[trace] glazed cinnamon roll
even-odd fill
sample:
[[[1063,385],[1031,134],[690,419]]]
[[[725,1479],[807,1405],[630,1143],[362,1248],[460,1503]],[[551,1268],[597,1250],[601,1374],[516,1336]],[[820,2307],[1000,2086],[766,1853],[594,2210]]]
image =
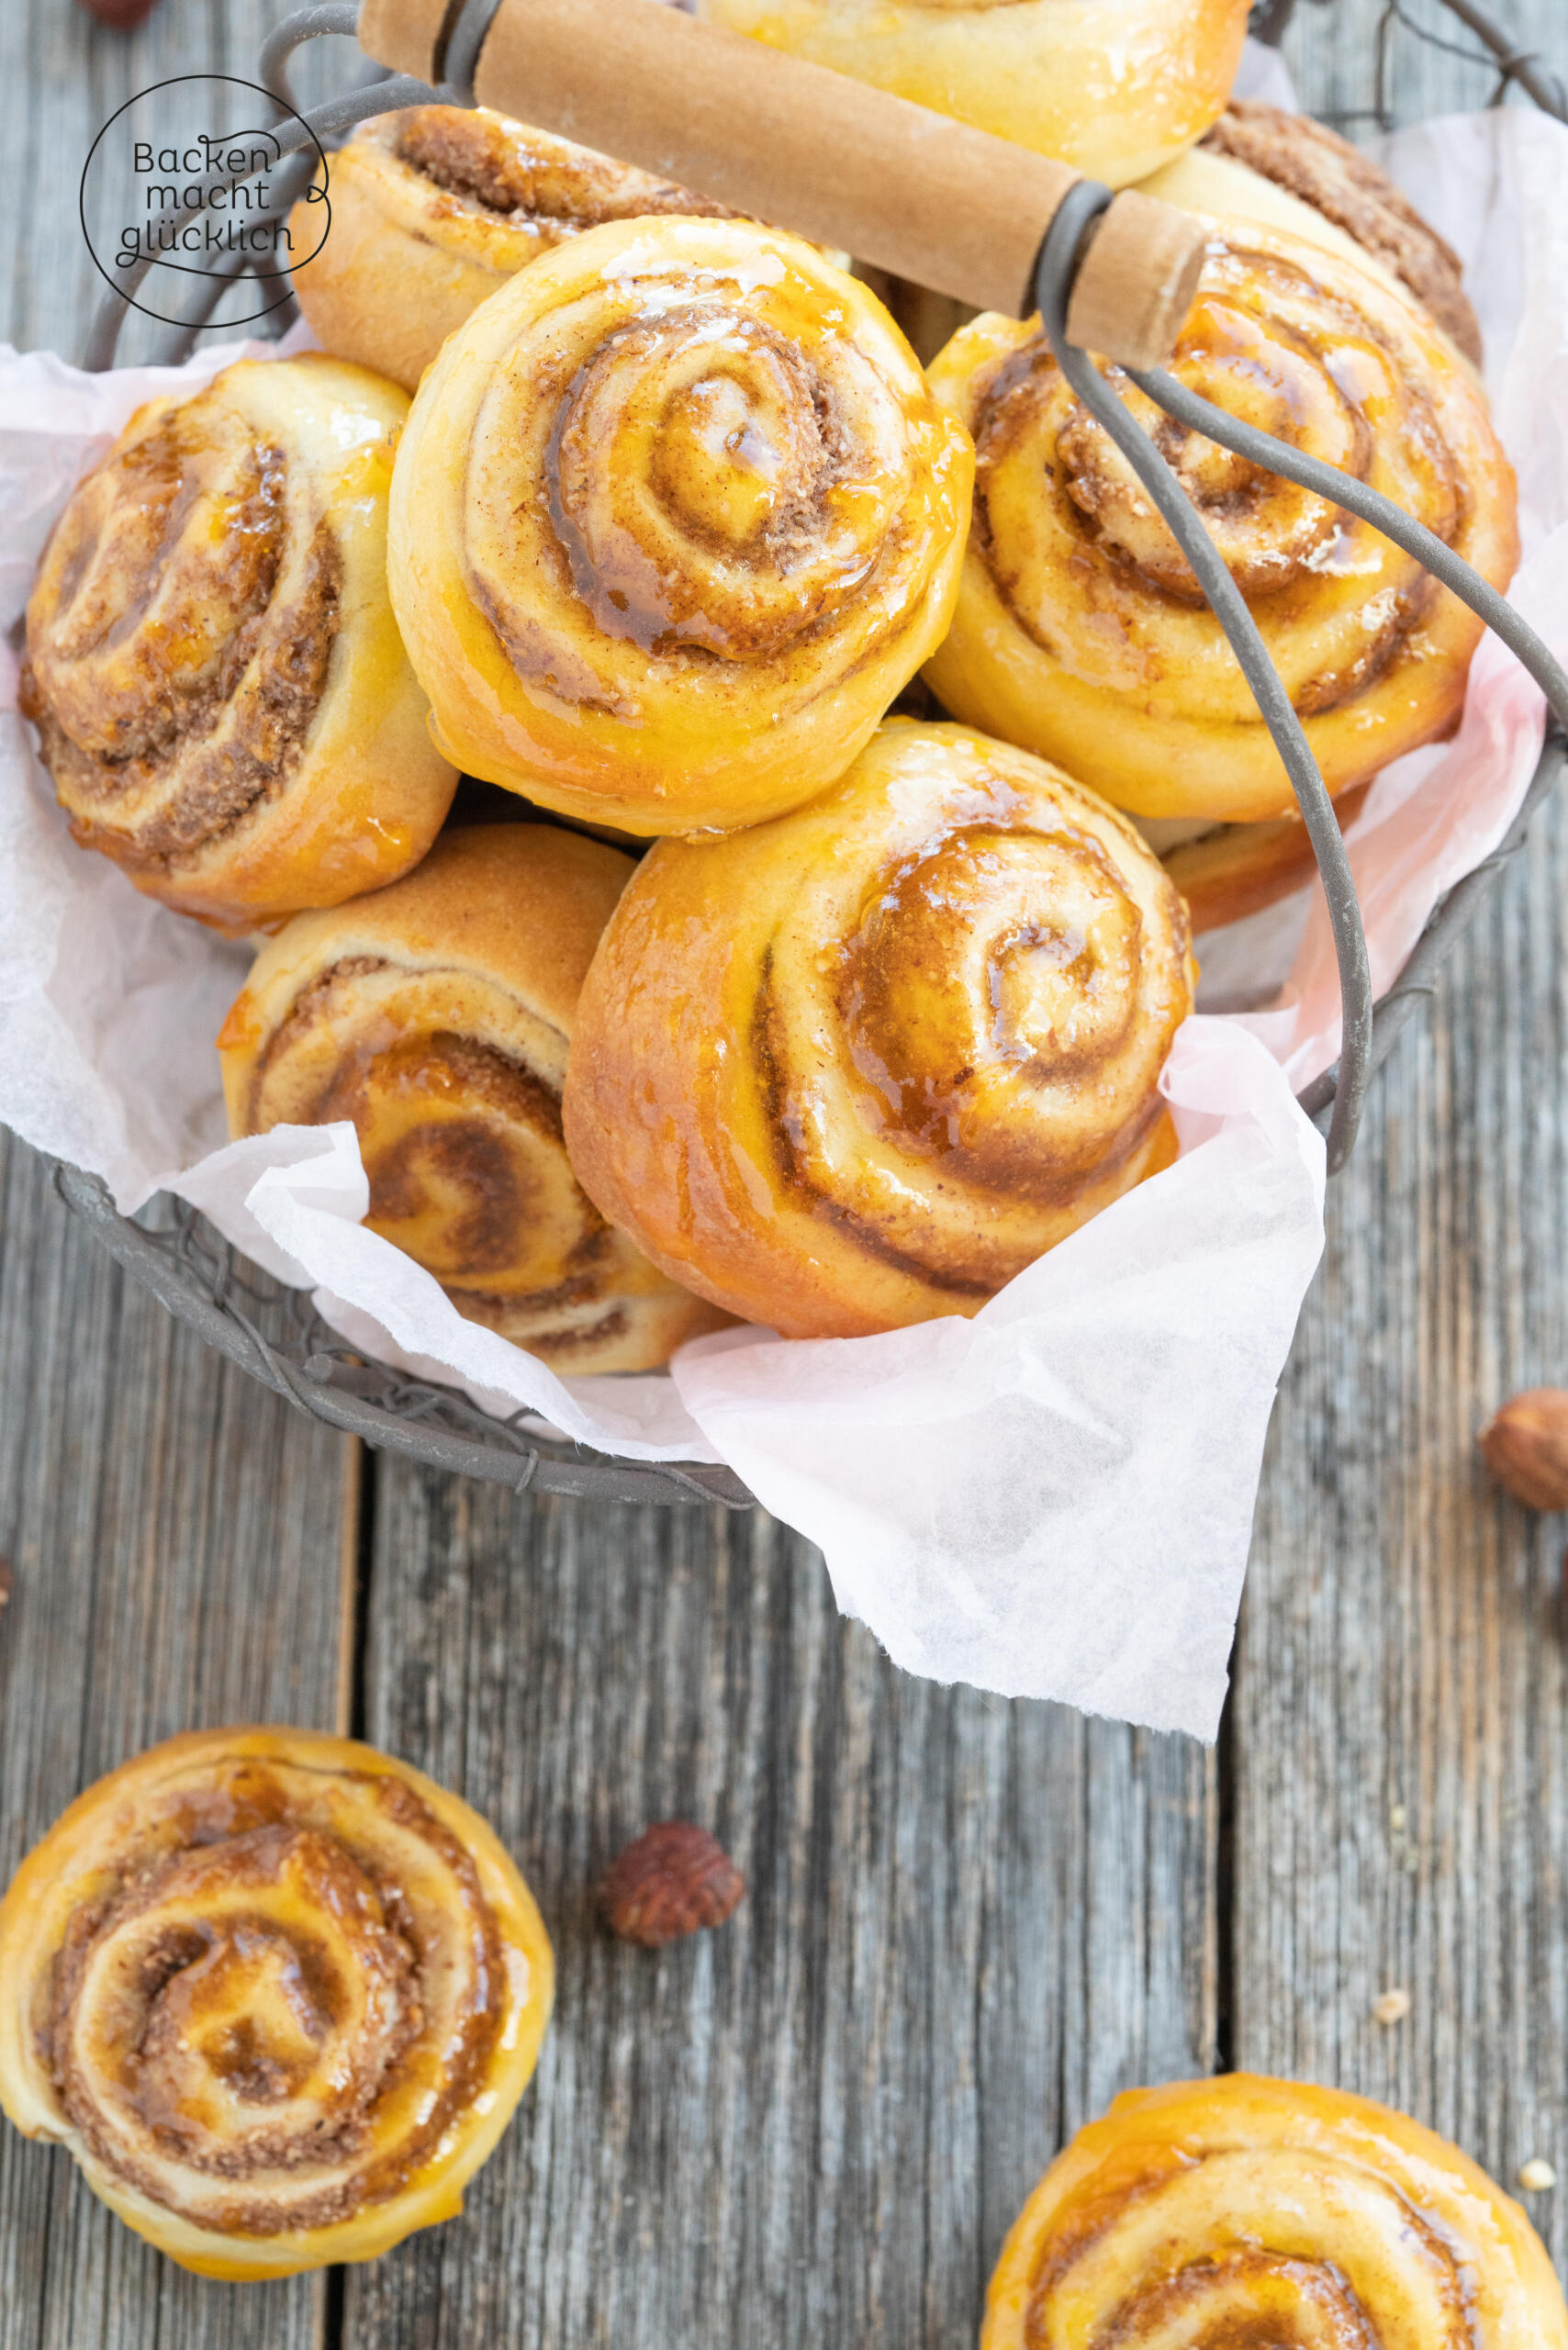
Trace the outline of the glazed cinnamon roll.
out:
[[[313,257],[292,273],[305,317],[326,349],[378,370],[411,391],[446,338],[508,278],[544,252],[601,222],[662,213],[725,216],[728,208],[630,166],[485,109],[428,105],[365,122],[332,157],[330,173],[330,233],[321,241],[315,204],[305,198],[290,217],[290,237]]]
[[[613,848],[551,825],[502,824],[447,833],[415,875],[348,908],[298,918],[263,949],[218,1038],[231,1134],[237,1136],[287,1124],[353,1123],[369,1183],[368,1225],[435,1275],[460,1312],[567,1373],[645,1370],[663,1364],[678,1343],[725,1318],[662,1276],[598,1213],[575,1179],[562,1139],[560,1099],[579,987],[600,932],[633,867]]]
[[[1078,167],[1114,187],[1143,177],[1204,132],[1226,104],[1240,54],[1248,14],[1247,0],[698,0],[698,12],[745,34]]]
[[[574,817],[645,834],[732,829],[801,802],[840,774],[948,624],[968,514],[972,460],[966,432],[932,398],[906,345],[872,295],[801,241],[744,223],[662,218],[593,229],[516,275],[448,341],[417,396],[394,478],[390,580],[398,620],[444,748],[464,769]]]
[[[1462,264],[1457,254],[1407,200],[1380,164],[1314,118],[1255,102],[1233,100],[1186,163],[1179,162],[1148,192],[1211,213],[1270,219],[1269,197],[1289,200],[1293,221],[1305,212],[1310,224],[1294,231],[1313,238],[1346,239],[1363,262],[1369,257],[1395,277],[1474,364],[1482,359],[1482,337],[1475,313],[1463,290]],[[1282,213],[1277,225],[1290,226]]]
[[[1333,2090],[1240,2074],[1122,2094],[1103,2119],[1082,2130],[1047,2172],[1009,2235],[990,2286],[980,2350],[1059,2350],[1090,2343],[1133,2350],[1219,2350],[1223,2344],[1289,2350],[1565,2350],[1568,2311],[1544,2249],[1522,2211],[1464,2154],[1414,2121],[1372,2101]]]
[[[158,397],[139,409],[106,459],[74,491],[47,546],[28,606],[22,699],[77,842],[111,856],[143,892],[233,934],[270,924],[302,908],[330,905],[398,878],[422,856],[443,821],[457,778],[427,734],[427,704],[404,653],[385,586],[386,520],[393,453],[408,406],[399,389],[355,366],[312,355],[232,364],[194,398]]]
[[[565,1100],[566,1142],[584,1189],[663,1268],[716,1303],[791,1337],[858,1336],[946,1315],[974,1315],[1012,1276],[1174,1156],[1159,1081],[1173,1033],[1191,1007],[1194,974],[1182,901],[1127,822],[1055,767],[960,727],[890,719],[841,782],[801,811],[717,843],[661,842],[637,870],[609,924],[582,990]]]
[[[468,1806],[409,1766],[353,1740],[267,1727],[190,1733],[152,1748],[87,1789],[24,1862],[0,1908],[0,2105],[23,2133],[64,2142],[95,2193],[129,2226],[185,2267],[219,2278],[263,2278],[371,2256],[461,2209],[463,2187],[491,2152],[533,2072],[554,1996],[552,1949],[529,1889],[494,1833]]]
[[[1178,549],[1118,452],[1070,394],[1037,327],[987,315],[962,330],[929,370],[934,388],[977,438],[976,508],[954,627],[925,674],[949,711],[1087,774],[1113,800],[1141,815],[1249,822],[1288,815],[1294,804],[1282,765],[1225,638]],[[1506,587],[1518,556],[1513,476],[1470,371],[1402,294],[1340,257],[1260,227],[1217,224],[1201,286],[1172,364],[1178,378],[1225,409],[1367,481],[1426,523],[1496,587]],[[1331,794],[1345,791],[1456,722],[1481,621],[1372,528],[1174,424],[1129,386],[1127,403],[1153,434],[1219,544],[1294,702]]]

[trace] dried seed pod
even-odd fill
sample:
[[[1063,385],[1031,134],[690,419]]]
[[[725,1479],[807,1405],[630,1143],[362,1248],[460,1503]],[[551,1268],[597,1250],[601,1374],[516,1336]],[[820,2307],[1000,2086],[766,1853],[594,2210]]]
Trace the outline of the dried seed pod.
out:
[[[1568,1391],[1543,1388],[1523,1392],[1506,1404],[1477,1439],[1487,1467],[1494,1478],[1527,1507],[1544,1512],[1568,1509]]]
[[[745,1893],[745,1879],[711,1832],[690,1822],[665,1821],[651,1826],[619,1855],[605,1876],[601,1895],[607,1922],[620,1938],[656,1949],[696,1930],[719,1926],[727,1920]]]

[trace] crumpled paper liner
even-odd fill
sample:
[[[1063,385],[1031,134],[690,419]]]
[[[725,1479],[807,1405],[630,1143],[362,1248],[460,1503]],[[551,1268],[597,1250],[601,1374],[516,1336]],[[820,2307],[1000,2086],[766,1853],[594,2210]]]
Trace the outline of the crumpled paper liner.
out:
[[[1219,1717],[1264,1436],[1278,1377],[1322,1242],[1323,1147],[1292,1093],[1338,1050],[1331,949],[1309,898],[1204,943],[1210,989],[1256,984],[1263,957],[1294,968],[1277,1005],[1241,1016],[1194,1016],[1178,1035],[1164,1080],[1182,1143],[1180,1159],[1030,1268],[980,1313],[867,1339],[791,1343],[746,1328],[687,1346],[666,1376],[568,1380],[455,1314],[431,1276],[361,1225],[367,1192],[352,1126],[288,1129],[227,1145],[212,1038],[245,972],[245,953],[140,899],[106,861],[74,850],[15,704],[14,655],[0,688],[0,1116],[36,1147],[100,1173],[127,1211],[164,1187],[193,1202],[259,1264],[315,1290],[322,1314],[353,1345],[631,1460],[729,1460],[767,1508],[822,1545],[838,1599],[906,1669],[1212,1738]],[[1426,127],[1391,143],[1390,162],[1474,266],[1503,428],[1521,476],[1529,555],[1518,599],[1562,650],[1568,636],[1568,258],[1559,191],[1568,181],[1568,132],[1512,109]],[[1372,791],[1351,842],[1380,986],[1397,969],[1441,889],[1495,845],[1522,794],[1541,735],[1540,697],[1491,643],[1477,656],[1462,734],[1389,769]],[[37,553],[69,488],[168,370],[85,378],[49,354],[0,353],[0,616],[14,645]],[[208,351],[180,374],[193,386],[239,353]]]

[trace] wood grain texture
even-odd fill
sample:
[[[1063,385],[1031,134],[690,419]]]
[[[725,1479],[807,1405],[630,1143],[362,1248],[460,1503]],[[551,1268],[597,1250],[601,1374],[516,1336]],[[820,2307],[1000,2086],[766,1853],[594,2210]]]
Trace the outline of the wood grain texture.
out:
[[[1355,1158],[1335,1194],[1327,1255],[1283,1382],[1260,1507],[1235,1688],[1234,2053],[1237,2064],[1338,2082],[1406,2108],[1458,2141],[1506,2184],[1536,2154],[1568,2179],[1568,1659],[1562,1595],[1564,1518],[1536,1518],[1490,1488],[1474,1450],[1474,1434],[1506,1394],[1534,1383],[1568,1384],[1568,823],[1556,807],[1464,945],[1425,1021],[1404,1041],[1382,1078]],[[1568,2261],[1568,2210],[1563,2190],[1529,2201],[1559,2264]],[[1394,2027],[1374,2020],[1373,1999],[1395,1986],[1411,1993],[1410,2015]]]
[[[343,2340],[351,2345],[614,2343],[617,2350],[717,2350],[738,2342],[913,2350],[970,2340],[1000,2237],[1058,2140],[1128,2082],[1207,2068],[1213,2057],[1213,1762],[1194,1744],[908,1679],[835,1611],[819,1555],[766,1517],[522,1500],[385,1460],[378,1463],[364,1733],[457,1787],[492,1819],[538,1893],[561,1963],[558,2010],[534,2088],[459,2221],[348,2277]],[[614,1852],[653,1818],[691,1817],[718,1833],[751,1886],[731,1926],[656,1954],[617,1944],[599,1922],[593,1887]]]
[[[140,1748],[180,1729],[261,1718],[332,1726],[339,1711],[340,1568],[353,1485],[345,1440],[306,1421],[204,1348],[125,1278],[66,1214],[38,1159],[0,1134],[0,1552],[12,1567],[13,1593],[0,1617],[0,1883],[81,1788]],[[319,2279],[241,2289],[195,2279],[145,2246],[88,2194],[64,2152],[28,2143],[0,2123],[0,2350],[307,2350],[320,2341],[324,2295]]]
[[[1282,46],[1305,106],[1338,125],[1352,139],[1377,129],[1370,114],[1375,80],[1371,66],[1388,0],[1298,0]],[[1499,79],[1481,42],[1436,0],[1406,0],[1404,17],[1439,37],[1435,41],[1422,40],[1403,25],[1391,32],[1385,87],[1396,124],[1489,105]],[[1562,76],[1568,77],[1568,36],[1561,0],[1479,0],[1490,17],[1524,52],[1540,56]]]
[[[1568,861],[1561,825],[1517,875],[1379,1085],[1286,1379],[1270,1452],[1226,1753],[1234,1866],[1220,1883],[1215,1763],[1190,1745],[904,1679],[835,1611],[816,1554],[768,1520],[521,1500],[383,1460],[376,1467],[362,1729],[464,1792],[493,1818],[538,1890],[561,1957],[561,1999],[538,2081],[459,2221],[323,2288],[202,2286],[148,2252],[82,2193],[65,2162],[0,2130],[0,2350],[327,2350],[718,2349],[736,2342],[911,2350],[971,2342],[986,2271],[1019,2201],[1056,2144],[1124,2084],[1205,2067],[1224,1993],[1223,2055],[1386,2095],[1450,2131],[1506,2178],[1532,2153],[1568,2171],[1567,1721],[1558,1558],[1566,1535],[1489,1494],[1471,1457],[1473,1429],[1511,1387],[1567,1375],[1562,914]],[[330,1724],[347,1706],[338,1572],[353,1502],[340,1448],[175,1331],[71,1225],[25,1151],[9,1150],[0,1226],[0,1549],[16,1561],[18,1596],[0,1617],[0,1869],[90,1776],[168,1729],[263,1712]],[[0,136],[25,207],[0,264],[12,339],[76,352],[96,283],[74,218],[75,179],[91,134],[129,91],[180,71],[252,71],[259,37],[289,0],[167,0],[132,41],[95,31],[69,0],[20,0],[0,11]],[[683,1812],[716,1828],[753,1890],[725,1932],[653,1956],[607,1939],[591,1899],[599,1869],[647,1818]],[[1359,104],[1379,0],[1302,1],[1290,48],[1305,95],[1322,107]],[[1405,117],[1484,98],[1488,75],[1402,42],[1396,89]],[[1560,0],[1496,0],[1521,37],[1563,57]],[[1405,2023],[1375,2025],[1371,2001],[1395,1982],[1414,1995]],[[1561,2258],[1568,2249],[1558,2198],[1531,2204]]]
[[[123,1278],[64,1211],[37,1158],[0,1133],[0,1550],[13,1563],[17,1591],[0,1618],[0,1880],[82,1786],[142,1746],[178,1729],[261,1717],[333,1726],[342,1708],[341,1581],[355,1494],[350,1449],[219,1361]],[[252,71],[260,36],[286,9],[248,0],[215,7],[172,0],[132,39],[105,32],[66,0],[32,0],[0,10],[0,135],[8,161],[15,232],[0,239],[0,299],[12,341],[78,353],[98,284],[76,219],[76,182],[93,134],[129,92],[182,71]],[[241,2289],[192,2278],[143,2245],[84,2192],[67,2156],[27,2143],[0,2124],[0,2350],[305,2350],[321,2340],[325,2295],[319,2279]]]
[[[1473,1439],[1497,1404],[1524,1385],[1568,1382],[1568,824],[1551,810],[1445,976],[1435,1000],[1376,1080],[1353,1163],[1330,1193],[1327,1251],[1282,1385],[1260,1501],[1233,1694],[1232,2058],[1238,2065],[1334,2082],[1406,2108],[1457,2141],[1510,2187],[1523,2161],[1543,2155],[1568,2182],[1568,1666],[1562,1518],[1536,1519],[1489,1488]],[[1355,102],[1357,44],[1372,37],[1382,0],[1339,0],[1334,10],[1301,6],[1286,48],[1305,91],[1326,108]],[[1494,77],[1398,35],[1393,84],[1401,118],[1485,102]],[[1495,18],[1568,73],[1568,37],[1560,0],[1496,0]],[[1568,2186],[1526,2200],[1560,2267],[1568,2266]],[[1372,2002],[1392,1987],[1410,1992],[1406,2020],[1380,2024]]]

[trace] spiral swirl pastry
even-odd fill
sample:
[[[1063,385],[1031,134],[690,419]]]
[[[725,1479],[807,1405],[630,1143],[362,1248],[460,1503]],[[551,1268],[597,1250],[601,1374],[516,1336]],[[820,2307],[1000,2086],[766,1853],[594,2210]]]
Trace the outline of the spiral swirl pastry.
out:
[[[442,744],[465,770],[572,816],[640,834],[738,827],[801,802],[840,774],[947,625],[961,560],[973,463],[966,432],[932,398],[906,345],[873,296],[802,241],[745,224],[667,217],[594,229],[515,276],[447,341],[418,393],[395,473],[390,547],[392,599]]]
[[[507,279],[547,250],[602,222],[665,213],[724,217],[727,207],[593,151],[485,109],[428,105],[365,122],[333,156],[330,172],[330,234],[321,239],[318,204],[304,198],[289,219],[291,244],[311,257],[292,273],[305,317],[327,350],[380,371],[411,392],[446,339]]]
[[[599,934],[633,867],[619,851],[554,826],[506,824],[448,832],[414,876],[349,908],[298,918],[263,949],[218,1038],[230,1127],[236,1137],[283,1124],[354,1124],[370,1189],[368,1225],[434,1274],[460,1312],[567,1373],[631,1371],[662,1366],[678,1344],[725,1318],[663,1277],[598,1212],[575,1179],[562,1137],[561,1096],[578,990]]]
[[[1301,2084],[1234,2075],[1123,2094],[1103,2119],[1084,2129],[1047,2171],[1010,2234],[991,2283],[980,2350],[1565,2350],[1568,2311],[1545,2251],[1522,2212],[1462,2153],[1411,2120],[1361,2098]]]
[[[1294,804],[1282,767],[1223,633],[1172,539],[1118,452],[1070,391],[1036,327],[987,316],[961,331],[930,370],[936,393],[973,429],[978,446],[975,513],[953,631],[926,672],[935,692],[956,713],[1087,774],[1115,801],[1144,815],[1247,822],[1283,816]],[[1219,226],[1172,367],[1179,379],[1222,408],[1375,487],[1424,522],[1498,588],[1507,586],[1518,554],[1513,477],[1469,369],[1401,293],[1340,256],[1259,226]],[[1118,386],[1182,480],[1223,554],[1298,711],[1331,794],[1365,781],[1390,759],[1441,733],[1457,719],[1480,621],[1368,524],[1173,424],[1130,386]]]
[[[719,1304],[791,1337],[854,1336],[978,1309],[1014,1275],[1174,1155],[1159,1081],[1173,1033],[1191,1007],[1193,974],[1182,901],[1129,823],[1058,769],[963,728],[890,719],[840,784],[790,816],[715,843],[661,842],[637,870],[607,929],[583,989],[566,1092],[566,1136],[581,1182],[604,1213],[666,1270]]]
[[[20,2131],[65,2142],[95,2192],[130,2226],[187,2268],[230,2278],[268,2277],[379,2254],[412,2232],[458,2211],[464,2186],[492,2150],[533,2071],[553,1999],[553,1953],[530,1891],[493,1832],[469,1807],[404,1763],[353,1741],[289,1728],[193,1732],[156,1746],[88,1788],[22,1863],[0,1908],[0,2103]]]
[[[408,408],[403,393],[358,367],[312,355],[233,364],[192,399],[159,398],[140,408],[106,459],[74,491],[47,546],[28,606],[22,699],[77,842],[110,855],[142,891],[228,932],[242,933],[395,880],[424,854],[447,812],[457,778],[427,734],[427,705],[402,648],[385,584],[386,519],[394,448]]]
[[[1202,135],[1226,105],[1240,54],[1248,14],[1246,0],[697,0],[698,12],[725,26],[1071,164],[1116,187],[1142,177]]]

